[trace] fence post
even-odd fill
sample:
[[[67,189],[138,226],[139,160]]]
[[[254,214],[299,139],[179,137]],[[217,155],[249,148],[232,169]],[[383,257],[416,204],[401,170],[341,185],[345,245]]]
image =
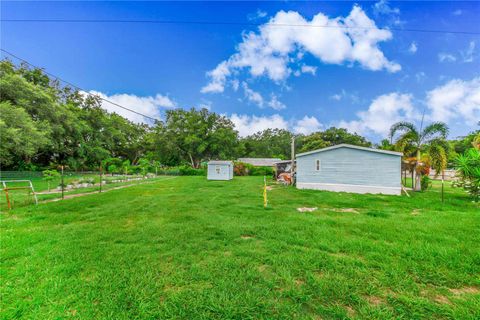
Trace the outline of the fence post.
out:
[[[102,191],[102,166],[100,166],[100,181],[99,186],[100,184],[99,189],[99,193],[103,192]]]
[[[61,169],[61,195],[63,201],[64,198],[64,167],[62,164]]]

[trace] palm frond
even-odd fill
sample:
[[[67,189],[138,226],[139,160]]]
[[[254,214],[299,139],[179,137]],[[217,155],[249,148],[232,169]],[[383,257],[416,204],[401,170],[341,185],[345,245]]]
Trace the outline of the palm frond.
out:
[[[443,145],[439,143],[438,144],[434,144],[429,147],[428,153],[430,160],[431,166],[435,171],[435,176],[437,176],[446,168],[447,164],[447,158],[448,160],[447,152]]]
[[[400,121],[402,122],[398,122],[392,125],[390,129],[390,139],[393,139],[394,135],[398,132],[410,132],[415,133],[418,137],[418,132],[413,123],[404,121]]]
[[[446,139],[447,135],[448,135],[449,129],[447,125],[445,123],[441,122],[434,122],[426,127],[422,132],[421,134],[421,138],[422,142],[426,142],[431,140],[432,138],[439,137]]]

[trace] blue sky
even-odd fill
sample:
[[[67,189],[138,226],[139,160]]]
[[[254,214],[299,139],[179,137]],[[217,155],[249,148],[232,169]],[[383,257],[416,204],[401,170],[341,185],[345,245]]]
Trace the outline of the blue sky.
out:
[[[385,137],[389,127],[394,121],[405,120],[419,122],[424,111],[426,121],[446,121],[451,129],[451,138],[478,128],[476,122],[480,120],[480,35],[412,32],[405,29],[450,30],[480,32],[480,2],[174,2],[1,2],[1,19],[58,19],[163,20],[224,22],[243,22],[247,25],[112,23],[69,23],[1,22],[1,47],[89,91],[95,92],[116,102],[154,117],[161,117],[165,109],[176,107],[206,107],[231,118],[243,136],[268,127],[286,128],[300,133],[307,133],[334,125],[344,127],[378,141]],[[104,103],[108,111],[115,111],[135,121],[146,120]]]

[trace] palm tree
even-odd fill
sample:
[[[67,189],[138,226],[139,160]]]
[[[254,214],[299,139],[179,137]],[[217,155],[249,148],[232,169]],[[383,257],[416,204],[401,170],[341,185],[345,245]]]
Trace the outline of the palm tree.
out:
[[[411,155],[415,155],[417,160],[414,167],[414,190],[418,192],[421,188],[420,183],[420,176],[416,174],[416,169],[421,158],[421,151],[425,151],[427,147],[433,144],[437,144],[441,141],[446,139],[449,130],[447,125],[442,122],[435,122],[422,129],[421,126],[418,130],[413,123],[407,122],[399,122],[394,124],[393,124],[390,130],[390,139],[393,140],[393,138],[398,131],[402,134],[397,138],[395,143],[397,148]]]
[[[447,141],[443,139],[435,139],[430,142],[428,149],[428,155],[430,160],[431,166],[435,171],[435,178],[441,173],[442,189],[442,203],[444,200],[444,171],[447,167],[449,146]]]

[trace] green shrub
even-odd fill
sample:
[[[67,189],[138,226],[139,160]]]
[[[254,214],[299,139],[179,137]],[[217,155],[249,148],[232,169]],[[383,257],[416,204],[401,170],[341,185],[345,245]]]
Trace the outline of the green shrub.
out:
[[[206,174],[206,170],[205,168],[201,168],[197,169],[193,168],[192,167],[187,165],[184,165],[179,167],[179,174],[183,176],[205,176]]]
[[[254,167],[249,164],[241,162],[235,162],[234,165],[234,176],[245,176],[249,175],[249,172],[251,168],[253,168]]]
[[[421,189],[422,191],[426,191],[431,185],[431,180],[429,176],[427,175],[422,175],[421,180]]]
[[[237,176],[273,176],[275,170],[271,167],[256,167],[250,164],[241,162],[235,162],[234,167],[234,175]]]
[[[273,176],[274,172],[274,169],[271,167],[253,167],[251,170],[249,175],[254,176]]]
[[[474,201],[480,201],[480,151],[473,148],[471,148],[462,155],[458,156],[455,161],[455,165],[457,172],[457,178],[458,180],[453,183],[453,187],[460,187],[467,191]]]

